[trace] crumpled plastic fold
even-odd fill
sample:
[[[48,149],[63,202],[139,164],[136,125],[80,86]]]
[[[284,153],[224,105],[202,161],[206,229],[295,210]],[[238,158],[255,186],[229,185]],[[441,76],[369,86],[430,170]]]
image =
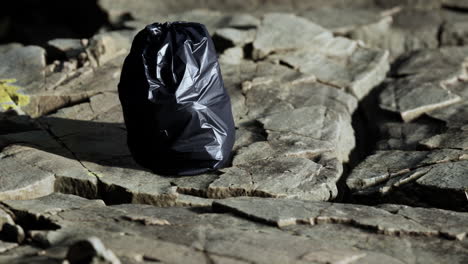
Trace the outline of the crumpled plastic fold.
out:
[[[119,96],[122,105],[127,134],[127,144],[134,159],[140,165],[162,175],[194,175],[217,169],[229,162],[235,136],[235,129],[229,96],[225,88],[213,42],[204,25],[190,22],[167,22],[148,25],[135,36],[129,55],[125,59],[118,88]]]

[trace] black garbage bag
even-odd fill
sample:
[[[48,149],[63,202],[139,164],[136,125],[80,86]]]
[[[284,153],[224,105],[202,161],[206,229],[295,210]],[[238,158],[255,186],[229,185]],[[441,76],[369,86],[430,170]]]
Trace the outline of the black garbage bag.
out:
[[[124,118],[127,130],[127,144],[136,162],[142,166],[164,175],[193,175],[220,168],[229,160],[234,141],[235,131],[230,99],[224,85],[213,42],[204,25],[197,23],[181,22],[157,23],[149,25],[137,34],[133,41],[130,53],[126,58],[122,70],[120,82],[118,86],[119,96],[123,109]]]

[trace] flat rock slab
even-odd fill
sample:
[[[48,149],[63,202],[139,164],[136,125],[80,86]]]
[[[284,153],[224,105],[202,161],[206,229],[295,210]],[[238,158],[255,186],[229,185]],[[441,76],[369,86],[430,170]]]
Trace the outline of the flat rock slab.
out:
[[[124,56],[129,50],[134,32],[129,30],[101,33],[92,37],[88,42],[87,46],[82,46],[82,50],[76,51],[84,54],[85,58],[79,64],[77,58],[71,58],[66,61],[57,61],[46,66],[46,54],[43,48],[35,46],[16,46],[1,54],[2,65],[0,69],[0,81],[8,81],[9,85],[0,84],[0,103],[3,111],[11,108],[22,114],[24,113],[33,117],[37,117],[57,110],[64,106],[78,102],[104,91],[116,91],[120,72]],[[79,40],[54,40],[49,44],[68,53],[74,47],[81,45]]]
[[[224,174],[208,186],[208,192],[214,197],[245,196],[243,195],[254,196],[279,197],[299,195],[300,190],[299,186],[304,185],[308,182],[314,180],[322,166],[310,160],[302,158],[280,158],[276,159],[267,159],[249,163],[233,168],[226,169]],[[302,190],[303,193],[308,190]]]
[[[1,183],[0,192],[0,200],[21,199],[30,199],[46,195],[52,193],[54,189],[55,176],[53,172],[49,171],[45,171],[41,169],[32,162],[28,160],[22,160],[17,158],[17,157],[25,154],[34,149],[22,147],[11,147],[4,150],[3,151],[0,157],[0,161],[2,169],[0,173],[0,179]]]
[[[251,198],[235,198],[214,202],[215,213],[209,208],[196,210],[185,208],[159,208],[147,205],[124,204],[115,206],[102,206],[91,200],[87,206],[79,199],[63,195],[61,199],[50,199],[50,207],[55,208],[64,203],[68,204],[64,210],[52,215],[45,210],[40,214],[43,219],[59,229],[31,230],[32,240],[48,245],[40,249],[24,246],[15,248],[0,257],[2,261],[27,255],[30,261],[58,261],[64,258],[69,247],[78,241],[92,236],[99,238],[107,249],[112,250],[123,263],[132,263],[137,259],[156,259],[163,262],[182,262],[189,257],[193,263],[211,263],[292,263],[363,261],[367,263],[403,263],[411,257],[437,262],[449,259],[453,263],[462,263],[467,253],[464,243],[466,214],[434,209],[415,208],[398,205],[386,205],[379,208],[347,204],[338,204],[285,199]],[[10,208],[17,213],[18,221],[28,216],[20,213],[22,204],[11,204]],[[39,205],[41,200],[28,201],[28,208]],[[277,228],[278,223],[282,223],[281,228]]]
[[[3,201],[0,203],[10,209],[16,214],[24,215],[28,215],[38,220],[41,216],[48,216],[55,215],[60,212],[63,212],[69,210],[73,210],[90,206],[106,206],[102,200],[90,200],[77,196],[58,193],[53,193],[46,196],[40,197],[34,200],[9,200]]]
[[[444,133],[436,135],[425,140],[421,141],[421,144],[426,146],[432,149],[457,149],[468,150],[468,127],[458,129],[453,129],[449,130]]]
[[[436,209],[415,208],[399,205],[385,205],[378,208],[359,205],[304,201],[298,200],[247,198],[235,198],[216,201],[212,204],[215,210],[230,212],[253,219],[261,221],[281,227],[300,224],[319,225],[323,223],[340,223],[353,225],[359,228],[370,229],[387,234],[418,234],[422,236],[441,236],[445,235],[462,240],[466,238],[466,227],[460,227],[457,223],[462,224],[467,218],[468,214]]]
[[[416,195],[419,200],[444,208],[464,208],[466,203],[466,191],[468,186],[463,175],[466,175],[466,160],[468,157],[466,151],[444,149],[446,150],[420,151],[381,151],[368,157],[354,169],[346,182],[353,194],[359,196],[388,195],[398,191],[403,193],[404,196]]]
[[[388,53],[363,47],[356,42],[345,38],[336,37],[329,31],[303,18],[288,14],[268,14],[263,17],[262,23],[259,27],[253,46],[253,57],[263,58],[274,52],[270,59],[287,64],[305,74],[314,76],[321,82],[344,89],[348,89],[350,93],[361,99],[375,86],[381,82],[389,68],[388,63]]]
[[[379,126],[379,130],[381,137],[378,143],[377,150],[416,150],[420,146],[420,142],[424,140],[432,137],[440,133],[445,127],[445,126],[432,122],[413,122],[409,123],[391,122],[386,122]]]
[[[398,80],[388,85],[380,95],[380,105],[383,109],[399,113],[402,119],[406,122],[412,121],[425,113],[436,109],[443,108],[452,104],[459,102],[461,98],[457,95],[439,85],[440,80],[435,80],[426,76],[418,75],[420,76],[413,76]]]
[[[442,48],[438,50],[425,50],[409,54],[407,59],[395,70],[397,74],[410,76],[398,78],[391,82],[387,86],[380,95],[380,105],[383,109],[398,113],[406,123],[417,118],[423,114],[434,110],[443,108],[461,101],[461,96],[454,92],[449,87],[466,85],[466,81],[463,80],[464,73],[463,71],[465,58],[468,50],[463,47],[454,47],[452,48]],[[425,70],[428,66],[433,70],[430,73]]]
[[[4,53],[0,53],[0,59],[3,63],[0,67],[0,79],[16,79],[18,86],[24,87],[34,82],[44,81],[45,75],[44,69],[46,65],[45,55],[45,51],[43,48],[36,46],[26,46],[24,47],[20,46],[12,48]]]
[[[374,25],[379,23],[388,17],[381,14],[385,10],[379,9],[342,8],[324,7],[300,12],[299,15],[332,31],[337,34],[341,35],[348,34],[362,27]]]

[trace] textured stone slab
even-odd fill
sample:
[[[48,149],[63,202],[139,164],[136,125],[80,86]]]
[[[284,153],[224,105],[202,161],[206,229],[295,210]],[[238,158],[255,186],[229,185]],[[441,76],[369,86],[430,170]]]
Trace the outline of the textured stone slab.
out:
[[[249,118],[261,117],[270,114],[305,106],[323,106],[329,108],[334,111],[340,113],[344,116],[350,115],[357,109],[357,100],[352,96],[339,89],[310,80],[286,82],[264,77],[265,78],[256,78],[251,81],[244,82],[242,87],[246,98],[246,104],[249,110]]]
[[[15,79],[17,80],[16,84],[24,89],[33,88],[28,86],[32,83],[44,81],[45,74],[44,70],[46,65],[45,56],[45,51],[43,48],[36,46],[27,46],[23,47],[19,47],[13,48],[4,53],[0,54],[0,61],[2,61],[0,68],[0,79]]]
[[[23,47],[23,45],[19,43],[12,42],[10,43],[0,45],[0,53],[4,53],[12,49],[16,48]]]
[[[324,43],[318,42],[309,50],[292,51],[284,54],[272,55],[271,59],[280,61],[289,65],[307,75],[313,75],[319,82],[343,89],[347,90],[356,97],[360,99],[367,95],[372,88],[382,82],[389,68],[388,61],[388,53],[384,51],[378,51],[356,46],[354,48],[335,46],[333,45],[329,47],[323,45]],[[349,40],[345,41],[353,46],[357,44]],[[330,40],[336,43],[336,38]],[[333,50],[333,54],[326,53]]]
[[[452,149],[457,149],[468,150],[468,128],[464,127],[466,128],[448,130],[448,131],[442,134],[436,135],[430,138],[421,141],[422,144],[432,149],[439,149],[443,148]]]
[[[102,200],[90,200],[77,196],[58,193],[52,193],[52,194],[35,199],[29,200],[12,200],[2,201],[2,204],[6,206],[12,210],[16,214],[26,215],[39,219],[40,217],[47,216],[56,215],[57,213],[62,212],[69,210],[75,210],[81,208],[98,206],[106,206]]]
[[[263,58],[274,52],[283,52],[291,50],[303,49],[308,48],[311,43],[320,39],[328,39],[333,37],[331,33],[318,25],[314,24],[303,18],[298,17],[291,14],[277,14],[268,14],[263,17],[262,23],[258,30],[253,46],[254,50],[254,58]]]
[[[130,51],[131,41],[136,32],[132,31],[115,31],[111,32],[107,32],[98,34],[93,36],[89,41],[87,48],[88,53],[92,54],[98,65],[102,65],[116,58],[126,55]]]
[[[447,46],[452,45],[467,45],[468,43],[468,19],[464,20],[466,21],[458,21],[448,22],[446,29],[443,32],[441,38],[442,43]]]
[[[439,29],[443,22],[443,20],[439,12],[431,10],[420,10],[408,8],[402,8],[389,13],[390,23],[377,25],[372,25],[360,28],[351,33],[353,39],[359,39],[363,41],[367,44],[373,47],[389,50],[393,59],[406,52],[421,49],[430,49],[437,48],[439,43],[438,39]]]
[[[11,199],[29,199],[50,194],[55,190],[67,193],[71,193],[87,197],[97,197],[97,180],[92,174],[77,161],[72,158],[69,153],[63,152],[56,154],[30,147],[13,145],[3,150],[2,154],[5,171],[1,178],[6,183],[1,185],[4,187],[2,200]]]
[[[463,175],[466,175],[465,163],[468,156],[466,151],[444,149],[446,150],[420,151],[383,151],[368,157],[353,170],[346,182],[354,196],[358,199],[364,199],[371,196],[376,202],[379,198],[386,202],[393,199],[410,204],[421,204],[456,210],[466,210],[466,195],[467,185]]]
[[[25,147],[13,146],[3,150],[0,157],[0,161],[2,169],[0,173],[0,191],[0,200],[19,199],[30,199],[42,196],[47,195],[53,192],[55,179],[53,172],[43,170],[28,160],[19,159],[18,157],[32,150],[32,149]]]
[[[247,198],[236,198],[217,201],[213,202],[214,210],[226,211],[281,227],[299,224],[319,225],[323,223],[347,223],[359,228],[370,229],[387,234],[417,234],[425,236],[441,236],[446,235],[461,240],[466,238],[466,227],[458,226],[468,218],[468,213],[460,213],[437,209],[414,208],[400,205],[385,205],[379,208],[360,205],[304,201],[298,200]]]
[[[399,113],[402,119],[407,122],[413,120],[425,113],[446,107],[461,101],[460,93],[452,91],[451,87],[463,86],[465,82],[463,80],[464,72],[464,60],[466,57],[466,48],[454,48],[442,48],[438,50],[425,50],[409,54],[407,59],[397,67],[396,73],[407,77],[398,78],[388,84],[380,95],[380,106],[384,109]],[[430,72],[424,70],[428,68],[434,69]]]
[[[466,176],[467,171],[468,172],[468,161],[461,161],[448,164],[441,164],[434,166],[423,176],[416,181],[418,185],[424,186],[431,189],[441,189],[458,196],[463,198],[463,197],[468,191],[468,182]]]
[[[402,119],[406,122],[408,122],[417,118],[423,114],[439,108],[443,108],[449,105],[456,103],[460,101],[460,97],[446,89],[443,89],[435,80],[427,80],[427,77],[419,75],[398,80],[386,87],[384,91],[380,95],[380,106],[384,109],[399,113]]]
[[[311,10],[300,12],[299,15],[308,19],[338,34],[346,34],[358,28],[379,23],[382,19],[386,19],[386,17],[381,15],[382,10],[378,9],[368,9],[346,8],[335,8],[325,7],[323,8],[318,8]]]
[[[446,122],[449,128],[450,127],[458,128],[463,126],[467,123],[468,119],[468,103],[465,98],[458,103],[447,107],[442,109],[438,109],[427,114],[430,115],[429,116]]]
[[[154,174],[138,168],[127,168],[108,166],[103,166],[95,163],[87,162],[83,163],[93,174],[97,176],[103,189],[102,192],[103,198],[110,203],[140,203],[151,204],[159,206],[174,206],[177,197],[176,188],[171,185],[169,179]]]
[[[427,139],[440,133],[443,128],[438,124],[431,122],[419,122],[405,123],[391,122],[387,122],[379,126],[379,131],[382,139],[378,143],[377,150],[414,150],[418,148],[420,144],[420,141]]]
[[[337,195],[336,183],[342,171],[341,165],[337,160],[323,161],[319,164],[305,158],[287,157],[281,157],[279,158],[254,160],[250,162],[241,164],[235,167],[225,169],[224,174],[220,175],[218,179],[209,184],[207,192],[208,197],[219,198],[238,196],[282,197],[291,198],[300,198],[310,200],[329,200]]]
[[[37,46],[17,47],[12,48],[1,54],[3,63],[0,69],[0,103],[4,109],[11,108],[20,113],[25,113],[33,117],[37,117],[54,111],[67,105],[82,101],[100,92],[107,91],[116,91],[120,72],[124,56],[128,52],[134,32],[126,30],[101,33],[88,40],[63,40],[51,41],[51,45],[64,52],[80,53],[76,57],[63,61],[56,61],[46,66],[45,50]],[[73,41],[67,45],[66,41]],[[77,46],[82,46],[79,50]]]
[[[319,144],[319,149],[328,143],[334,146],[334,151],[340,160],[347,160],[350,152],[354,147],[353,131],[349,121],[349,116],[341,115],[334,111],[323,106],[317,106],[313,107],[305,107],[274,114],[268,116],[260,119],[268,134],[280,134],[289,133],[315,140],[309,146],[311,151],[320,140],[325,144]]]
[[[7,259],[13,255],[34,261],[40,257],[48,261],[64,259],[69,246],[80,240],[93,236],[99,238],[107,249],[112,250],[123,263],[133,263],[137,260],[150,260],[155,259],[165,262],[182,262],[189,257],[193,263],[207,263],[206,258],[223,263],[280,263],[289,262],[300,263],[341,261],[345,263],[351,261],[362,261],[368,263],[403,263],[412,257],[436,262],[449,259],[454,263],[463,263],[463,259],[466,255],[466,250],[462,245],[466,231],[464,225],[466,214],[434,209],[412,208],[399,205],[387,205],[380,208],[347,204],[318,203],[296,200],[253,198],[225,199],[215,203],[216,214],[207,208],[194,210],[183,208],[161,208],[145,205],[90,206],[59,212],[55,215],[44,214],[47,220],[61,228],[54,230],[39,230],[33,232],[32,239],[37,242],[47,243],[39,256],[31,253],[35,249],[25,247],[22,252],[18,249],[1,256],[0,260]],[[284,223],[294,223],[280,228],[262,224],[269,219],[273,225],[280,220]],[[314,220],[315,225],[306,225]],[[296,225],[295,218],[302,224]],[[446,226],[440,223],[451,223]]]
[[[458,103],[449,106],[442,109],[437,109],[426,114],[431,117],[445,122],[448,128],[452,128],[463,129],[468,120],[468,113],[467,115],[468,107],[468,88],[468,82],[463,76],[462,79],[449,83],[447,86],[448,89],[462,98]]]
[[[316,177],[322,166],[307,159],[295,158],[279,158],[274,160],[260,160],[229,169],[215,181],[209,185],[208,190],[209,195],[216,198],[247,195],[251,196],[282,197],[289,196],[295,196],[298,187],[312,180]]]

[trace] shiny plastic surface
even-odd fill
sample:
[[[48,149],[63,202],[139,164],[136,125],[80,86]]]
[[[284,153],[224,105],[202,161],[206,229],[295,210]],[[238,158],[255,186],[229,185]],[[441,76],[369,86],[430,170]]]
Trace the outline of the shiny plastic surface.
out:
[[[173,175],[193,175],[220,168],[229,160],[234,141],[235,131],[230,99],[224,85],[213,42],[204,25],[198,23],[180,22],[156,23],[149,25],[137,34],[133,41],[131,51],[125,60],[119,85],[119,97],[123,108],[124,118],[127,129],[127,143],[136,162],[158,174]]]

